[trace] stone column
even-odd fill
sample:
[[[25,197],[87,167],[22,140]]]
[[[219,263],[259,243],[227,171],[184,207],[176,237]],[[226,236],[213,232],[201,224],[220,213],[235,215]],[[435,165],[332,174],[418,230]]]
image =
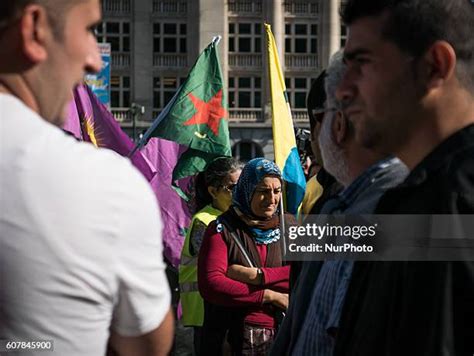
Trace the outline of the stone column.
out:
[[[132,48],[132,60],[133,82],[131,83],[133,90],[132,101],[140,105],[145,106],[145,114],[140,121],[143,120],[151,121],[153,119],[152,115],[153,107],[153,77],[150,73],[150,69],[153,68],[153,46],[151,32],[152,34],[152,24],[150,14],[152,11],[152,1],[133,1],[133,19],[131,23],[132,31],[132,36],[131,40]]]
[[[330,56],[340,49],[340,26],[341,26],[339,14],[340,0],[322,0],[320,3],[320,20],[321,24],[320,28],[319,37],[321,51],[319,61],[320,65],[320,69],[326,68],[329,62]]]
[[[199,21],[200,11],[200,6],[199,1],[192,0],[187,2],[187,30],[188,28],[187,37],[188,54],[187,59],[189,68],[195,62],[197,58],[200,53],[200,25]]]
[[[270,2],[272,5],[272,17],[271,21],[272,27],[272,31],[274,35],[276,43],[279,53],[280,63],[283,69],[285,64],[284,57],[284,34],[285,24],[283,10],[283,5],[282,0],[271,0]]]
[[[284,71],[285,66],[284,45],[284,33],[285,23],[283,9],[283,0],[262,0],[262,13],[264,22],[270,24],[275,40],[282,69]],[[262,53],[263,57],[262,70],[262,102],[264,110],[264,120],[268,122],[271,120],[271,96],[269,84],[269,75],[267,37],[266,32],[264,27],[262,27]]]
[[[224,83],[227,83],[228,75],[228,20],[227,1],[205,0],[199,0],[199,52],[201,52],[212,40],[214,36],[220,35],[222,38],[218,46],[219,58],[224,79]]]

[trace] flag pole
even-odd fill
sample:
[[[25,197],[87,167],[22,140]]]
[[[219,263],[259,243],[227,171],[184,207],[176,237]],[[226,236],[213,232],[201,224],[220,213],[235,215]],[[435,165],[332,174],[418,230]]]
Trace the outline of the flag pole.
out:
[[[214,45],[218,45],[218,44],[220,41],[222,37],[219,35],[215,36],[214,36],[212,40],[212,42]]]
[[[130,158],[140,149],[146,144],[151,134],[162,120],[167,116],[171,108],[175,103],[180,92],[183,85],[181,85],[177,90],[172,98],[161,112],[157,117],[152,124],[139,141],[135,146],[133,150],[129,153],[128,158]]]
[[[283,193],[282,196],[280,198],[280,220],[281,230],[282,246],[283,248],[282,255],[283,259],[286,255],[286,229],[284,209],[283,198]]]

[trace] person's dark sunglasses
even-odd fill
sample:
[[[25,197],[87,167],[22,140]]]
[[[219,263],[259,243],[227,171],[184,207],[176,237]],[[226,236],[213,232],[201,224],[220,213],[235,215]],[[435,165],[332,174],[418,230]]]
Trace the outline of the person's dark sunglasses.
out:
[[[232,192],[234,187],[238,184],[235,183],[230,184],[221,186],[226,190],[230,192]]]

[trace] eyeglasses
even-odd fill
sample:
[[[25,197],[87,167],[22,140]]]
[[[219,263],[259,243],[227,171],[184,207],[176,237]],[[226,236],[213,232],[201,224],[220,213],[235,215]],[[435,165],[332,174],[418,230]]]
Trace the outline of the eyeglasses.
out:
[[[231,184],[221,186],[224,188],[224,189],[230,192],[232,192],[234,187],[238,184],[234,183],[231,183]]]
[[[311,112],[314,118],[317,122],[322,123],[322,121],[324,117],[325,114],[331,112],[335,112],[339,111],[339,109],[335,107],[331,107],[329,108],[315,108],[311,110]]]

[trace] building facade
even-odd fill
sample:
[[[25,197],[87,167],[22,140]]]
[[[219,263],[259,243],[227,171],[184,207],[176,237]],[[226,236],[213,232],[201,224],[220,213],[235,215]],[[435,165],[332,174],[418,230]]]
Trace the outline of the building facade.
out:
[[[295,127],[309,128],[305,106],[306,96],[312,82],[327,64],[330,55],[339,49],[345,38],[345,30],[341,27],[338,15],[340,0],[103,0],[103,22],[97,30],[98,41],[111,43],[111,110],[124,130],[132,137],[137,136],[146,129],[165,106],[184,79],[200,53],[211,41],[214,36],[223,36],[219,45],[220,59],[229,101],[229,124],[232,148],[235,156],[245,161],[256,156],[263,156],[273,160],[273,148],[269,83],[267,68],[266,38],[263,23],[271,24],[279,51]],[[131,108],[133,103],[145,107],[145,114],[140,114]]]

